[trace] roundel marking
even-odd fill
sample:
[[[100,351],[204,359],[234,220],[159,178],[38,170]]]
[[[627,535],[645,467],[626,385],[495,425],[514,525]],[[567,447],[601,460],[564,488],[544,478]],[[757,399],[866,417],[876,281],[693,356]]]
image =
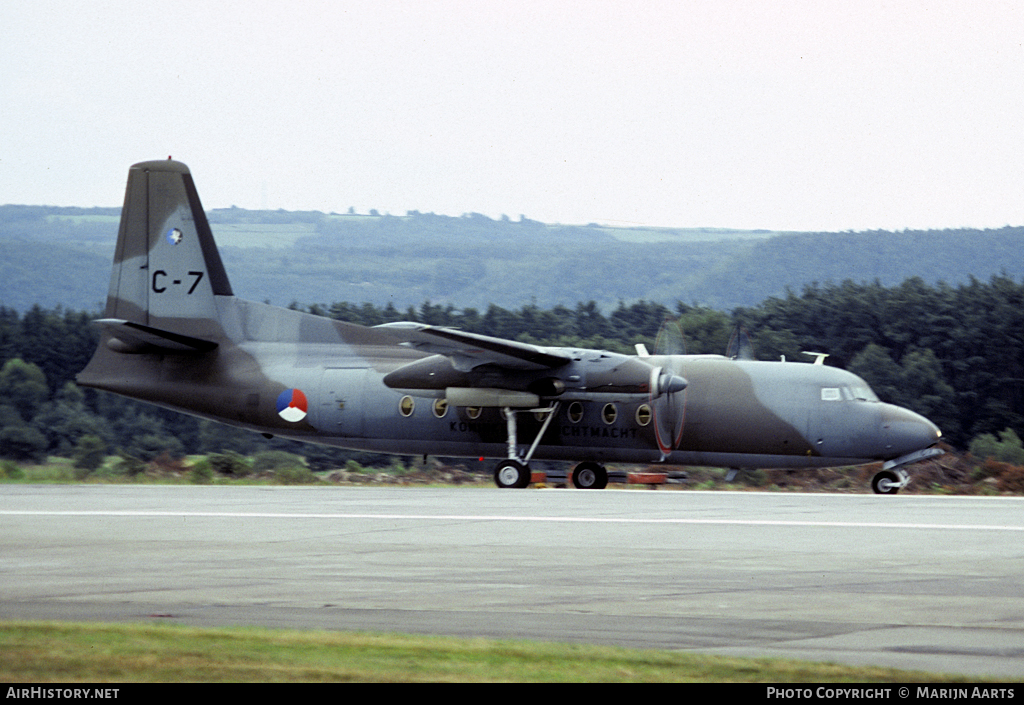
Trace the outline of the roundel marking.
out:
[[[183,234],[181,230],[177,228],[173,228],[166,233],[166,239],[168,243],[172,245],[176,245],[180,243],[183,238]]]
[[[308,402],[304,393],[299,389],[286,389],[277,397],[276,408],[279,416],[285,420],[294,423],[298,422],[304,419],[308,412]]]

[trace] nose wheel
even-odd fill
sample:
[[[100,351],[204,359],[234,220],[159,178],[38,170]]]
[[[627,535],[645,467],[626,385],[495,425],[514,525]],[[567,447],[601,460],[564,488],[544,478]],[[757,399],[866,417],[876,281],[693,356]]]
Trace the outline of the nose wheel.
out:
[[[892,470],[883,470],[874,475],[871,482],[871,486],[874,493],[879,494],[895,494],[909,483],[909,475],[901,469],[897,468]]]

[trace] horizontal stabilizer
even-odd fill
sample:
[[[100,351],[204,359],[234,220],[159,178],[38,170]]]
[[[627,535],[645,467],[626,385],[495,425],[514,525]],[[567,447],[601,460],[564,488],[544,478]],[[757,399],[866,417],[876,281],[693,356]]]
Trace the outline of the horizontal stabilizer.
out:
[[[507,340],[446,328],[410,322],[397,322],[374,327],[394,337],[395,341],[425,352],[444,355],[450,358],[457,370],[466,371],[485,364],[514,369],[539,370],[559,367],[570,362],[570,357],[531,344]]]
[[[154,348],[165,351],[182,352],[208,352],[218,347],[216,342],[184,335],[121,319],[100,319],[93,322],[108,331],[112,336],[107,345],[116,352],[129,353],[138,353],[153,352]]]

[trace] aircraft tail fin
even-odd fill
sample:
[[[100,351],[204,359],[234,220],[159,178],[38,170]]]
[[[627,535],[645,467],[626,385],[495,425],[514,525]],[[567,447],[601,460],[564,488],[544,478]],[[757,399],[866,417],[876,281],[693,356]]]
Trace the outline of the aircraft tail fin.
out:
[[[215,337],[220,331],[215,296],[232,296],[232,290],[188,167],[180,162],[168,160],[137,163],[130,167],[104,318],[199,339]]]

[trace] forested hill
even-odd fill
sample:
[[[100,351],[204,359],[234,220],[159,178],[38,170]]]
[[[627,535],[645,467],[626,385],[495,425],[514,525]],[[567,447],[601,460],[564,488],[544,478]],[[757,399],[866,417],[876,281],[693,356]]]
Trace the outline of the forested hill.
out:
[[[894,286],[911,277],[918,277],[930,284],[942,282],[954,285],[968,282],[972,278],[987,280],[994,275],[1005,275],[1018,280],[1024,275],[1024,227],[1008,227],[980,231],[967,229],[891,232],[885,231],[786,234],[755,243],[749,252],[733,261],[730,278],[738,290],[736,299],[728,305],[751,305],[791,288],[797,290],[810,283],[838,283],[849,280],[859,283],[877,281],[886,286]],[[728,301],[729,286],[714,287],[709,283],[708,289],[717,300]]]
[[[942,281],[954,285],[1002,274],[1018,280],[1024,275],[1024,229],[821,233],[548,225],[523,217],[492,219],[479,214],[451,217],[415,212],[402,216],[231,209],[211,210],[209,217],[237,296],[280,304],[330,304],[341,301],[404,308],[430,302],[483,309],[492,304],[512,309],[530,302],[543,307],[592,301],[608,312],[621,302],[650,301],[672,306],[677,301],[729,311],[738,306],[751,306],[815,282],[878,282],[891,287],[914,275],[931,285]],[[106,295],[119,212],[115,207],[86,209],[0,205],[0,305],[24,312],[34,305],[99,311]]]

